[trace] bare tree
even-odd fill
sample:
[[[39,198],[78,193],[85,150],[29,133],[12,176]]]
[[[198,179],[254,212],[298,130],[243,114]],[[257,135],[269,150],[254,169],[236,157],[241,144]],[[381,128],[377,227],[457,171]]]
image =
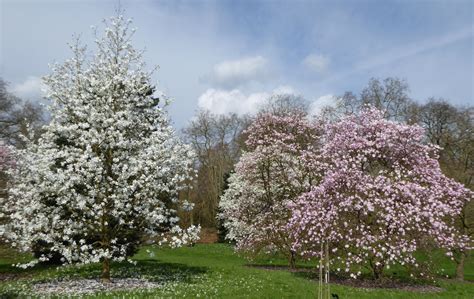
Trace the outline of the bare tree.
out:
[[[324,119],[331,121],[335,121],[344,115],[357,113],[365,105],[370,105],[384,111],[384,117],[391,120],[395,120],[413,124],[413,119],[416,115],[415,109],[417,108],[416,103],[409,98],[409,87],[406,81],[397,78],[389,77],[382,80],[374,78],[370,79],[368,84],[362,91],[359,97],[352,92],[346,92],[341,96],[338,97],[335,106],[328,106],[323,108],[320,116]]]
[[[457,107],[453,106],[443,99],[437,99],[431,98],[426,104],[419,106],[417,116],[419,124],[425,128],[427,139],[431,142],[441,147],[440,156],[440,165],[446,175],[462,183],[473,191],[474,187],[474,107]],[[467,203],[459,216],[458,223],[461,232],[473,236],[474,230],[474,203],[466,201]],[[455,258],[457,264],[456,275],[458,279],[464,280],[464,265],[467,254],[468,253],[460,250]]]
[[[242,133],[248,122],[245,117],[240,117],[235,114],[220,115],[216,115],[206,110],[200,110],[195,117],[183,131],[187,140],[193,147],[197,154],[196,168],[197,172],[197,177],[195,181],[189,183],[193,186],[187,194],[190,199],[196,206],[193,213],[193,221],[196,221],[204,227],[213,228],[217,227],[217,221],[216,217],[217,213],[219,199],[223,192],[226,182],[226,178],[231,171],[240,154]]]
[[[383,111],[387,119],[406,121],[407,111],[412,102],[412,101],[408,95],[409,91],[409,87],[406,81],[397,78],[389,77],[381,81],[375,78],[370,79],[367,87],[361,92],[360,101],[363,104],[369,104]]]
[[[260,107],[260,112],[275,114],[276,115],[292,113],[293,112],[307,114],[309,108],[309,104],[307,100],[301,96],[289,93],[283,93],[279,94],[275,94],[267,98],[264,102]]]
[[[338,101],[337,108],[344,114],[354,114],[358,112],[361,108],[362,104],[361,102],[354,93],[350,92],[345,92],[343,96],[338,99]]]
[[[0,138],[4,143],[22,147],[23,144],[20,137],[21,134],[26,134],[28,126],[32,128],[34,132],[39,132],[39,129],[44,122],[44,116],[43,109],[37,104],[23,100],[10,93],[7,88],[8,84],[0,77]]]
[[[346,91],[343,95],[336,98],[336,106],[329,105],[322,107],[321,111],[316,115],[321,119],[328,122],[332,122],[336,121],[345,115],[351,114],[355,114],[361,110],[363,104],[359,98],[352,92]]]

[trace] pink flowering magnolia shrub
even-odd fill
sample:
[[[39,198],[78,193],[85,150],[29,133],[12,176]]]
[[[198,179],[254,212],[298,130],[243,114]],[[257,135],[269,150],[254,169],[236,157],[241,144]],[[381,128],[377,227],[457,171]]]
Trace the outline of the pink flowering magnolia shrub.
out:
[[[291,215],[288,204],[295,201],[302,193],[309,191],[311,186],[319,180],[319,173],[316,171],[320,146],[319,137],[321,133],[321,126],[313,123],[306,119],[305,115],[298,113],[289,113],[285,115],[263,114],[259,115],[247,130],[248,136],[246,143],[248,149],[242,156],[229,180],[229,188],[222,197],[220,203],[220,216],[224,221],[224,225],[228,232],[227,238],[236,241],[238,249],[246,251],[255,252],[262,250],[273,250],[284,254],[288,257],[290,266],[294,266],[295,253],[292,249],[293,240],[287,229],[288,221]]]
[[[371,269],[375,278],[379,278],[383,274],[383,269],[395,264],[418,267],[413,253],[425,245],[434,243],[450,252],[455,248],[471,246],[468,237],[460,234],[455,228],[453,217],[459,214],[465,201],[472,198],[473,194],[462,185],[443,175],[438,164],[437,147],[424,142],[423,129],[417,126],[409,126],[385,120],[379,110],[367,108],[358,115],[349,116],[336,123],[327,126],[324,136],[325,143],[321,155],[325,162],[324,179],[310,191],[302,195],[296,203],[290,203],[288,208],[294,211],[288,226],[295,240],[294,249],[309,257],[323,255],[320,251],[322,243],[329,243],[332,263],[336,261],[344,266],[346,272],[355,272],[356,266],[365,266]],[[350,276],[361,275],[358,271]]]

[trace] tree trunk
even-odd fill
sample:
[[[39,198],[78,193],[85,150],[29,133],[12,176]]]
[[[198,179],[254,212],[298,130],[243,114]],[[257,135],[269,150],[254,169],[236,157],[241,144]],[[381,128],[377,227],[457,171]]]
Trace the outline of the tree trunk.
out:
[[[379,280],[382,276],[383,275],[384,263],[383,265],[382,263],[377,266],[374,263],[373,267],[372,265],[373,275],[376,280]]]
[[[110,261],[108,258],[104,258],[102,265],[102,272],[101,279],[102,283],[109,283],[111,282],[110,275]]]
[[[292,250],[290,250],[289,261],[289,265],[290,269],[295,269],[296,267],[296,255],[294,251]]]
[[[461,252],[459,261],[457,261],[456,274],[456,279],[462,281],[464,280],[464,266],[465,262],[466,254],[465,252]]]

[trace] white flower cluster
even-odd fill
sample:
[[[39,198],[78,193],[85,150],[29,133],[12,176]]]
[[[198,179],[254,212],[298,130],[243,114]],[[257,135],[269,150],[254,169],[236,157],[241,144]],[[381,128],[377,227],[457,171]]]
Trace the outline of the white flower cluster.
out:
[[[200,225],[196,226],[192,225],[186,229],[182,229],[179,227],[174,227],[173,231],[171,232],[175,234],[171,237],[171,239],[169,243],[171,247],[178,247],[186,245],[193,245],[199,240],[200,236],[201,229]]]

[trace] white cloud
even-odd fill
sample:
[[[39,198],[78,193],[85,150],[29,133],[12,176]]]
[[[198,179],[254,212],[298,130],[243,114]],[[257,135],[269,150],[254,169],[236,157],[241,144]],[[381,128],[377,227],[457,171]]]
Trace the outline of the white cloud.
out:
[[[236,87],[251,82],[265,82],[270,76],[269,65],[267,59],[261,56],[257,56],[253,57],[248,57],[237,60],[227,61],[222,62],[215,65],[211,74],[208,78],[210,82],[216,85],[228,88]]]
[[[319,54],[314,53],[309,55],[303,60],[303,64],[307,67],[312,70],[320,73],[326,71],[329,65],[330,61],[330,59],[326,56]]]
[[[309,110],[309,114],[311,115],[315,115],[319,114],[324,107],[337,105],[336,104],[336,100],[337,98],[332,94],[329,94],[321,96],[310,103]]]
[[[28,100],[37,100],[42,98],[44,94],[45,87],[41,79],[37,77],[33,76],[29,76],[25,81],[12,85],[11,92],[17,96],[23,99]]]
[[[251,114],[256,112],[261,104],[268,98],[269,94],[264,92],[248,94],[248,96],[238,89],[228,90],[209,89],[199,97],[198,102],[199,107],[210,111],[217,114],[224,114],[234,112],[240,115],[247,114],[247,113]]]
[[[199,108],[205,109],[217,114],[224,114],[232,112],[239,114],[237,115],[252,114],[256,113],[269,97],[274,94],[286,94],[290,93],[294,95],[295,91],[291,86],[280,86],[269,92],[258,92],[247,94],[238,89],[227,90],[217,89],[209,89],[200,96],[198,100],[198,104]]]

